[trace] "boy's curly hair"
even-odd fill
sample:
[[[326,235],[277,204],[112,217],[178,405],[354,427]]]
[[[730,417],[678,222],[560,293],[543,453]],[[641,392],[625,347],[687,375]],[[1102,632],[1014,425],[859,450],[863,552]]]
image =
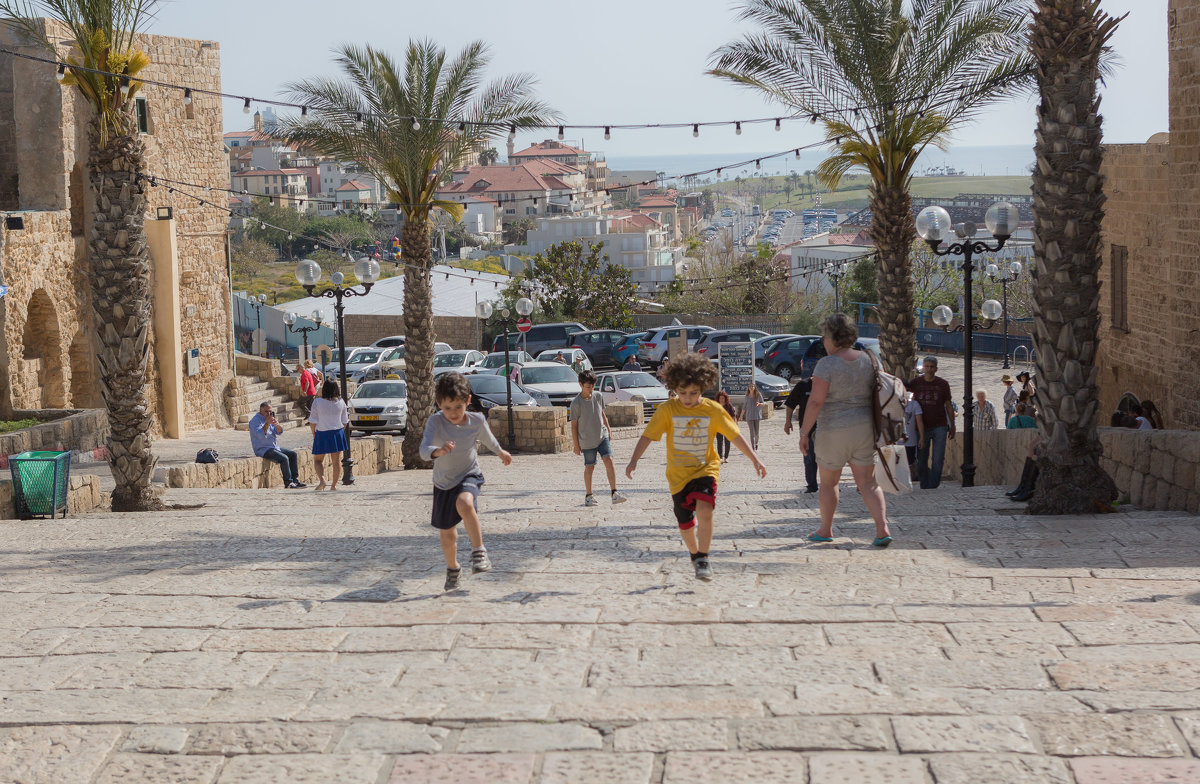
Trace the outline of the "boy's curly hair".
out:
[[[707,390],[716,385],[719,379],[719,373],[715,364],[710,360],[698,354],[691,353],[672,359],[668,362],[664,376],[664,382],[668,389],[676,392],[684,387],[693,385],[697,386],[702,390]]]
[[[439,376],[435,383],[435,402],[439,404],[443,401],[454,400],[465,401],[469,399],[471,392],[469,384],[464,376],[457,372],[449,372]]]

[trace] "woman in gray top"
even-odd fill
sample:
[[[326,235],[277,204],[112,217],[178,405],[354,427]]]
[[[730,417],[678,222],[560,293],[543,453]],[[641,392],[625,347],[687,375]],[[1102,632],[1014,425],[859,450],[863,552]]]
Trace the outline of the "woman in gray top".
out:
[[[886,547],[892,542],[887,523],[884,495],[874,478],[875,449],[874,414],[870,398],[875,394],[875,364],[868,351],[854,348],[858,335],[856,326],[844,313],[830,315],[823,323],[823,341],[828,355],[818,361],[812,375],[812,390],[805,413],[799,444],[802,454],[814,449],[819,472],[820,529],[807,537],[812,542],[829,542],[833,540],[832,524],[839,498],[838,484],[844,468],[848,462],[860,493],[876,527],[875,547]],[[807,435],[816,423],[820,437],[813,445]]]

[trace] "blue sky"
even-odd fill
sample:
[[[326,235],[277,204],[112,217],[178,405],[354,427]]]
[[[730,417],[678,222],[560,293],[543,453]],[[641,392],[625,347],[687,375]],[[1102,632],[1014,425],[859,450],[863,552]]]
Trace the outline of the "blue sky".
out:
[[[530,0],[435,2],[356,0],[345,2],[235,0],[166,0],[150,32],[218,41],[221,45],[223,88],[228,92],[280,99],[286,82],[316,75],[336,75],[330,48],[344,42],[372,44],[400,56],[409,37],[430,37],[452,51],[477,38],[492,44],[492,75],[530,71],[539,78],[539,94],[573,122],[589,124],[727,120],[771,116],[779,112],[754,94],[704,75],[710,52],[738,35],[734,4],[725,0],[607,0],[596,2]],[[1102,6],[1113,15],[1128,13],[1113,42],[1121,66],[1104,90],[1105,139],[1110,142],[1142,142],[1155,132],[1167,130],[1166,0],[1103,0]],[[702,130],[700,138],[692,138],[690,129],[622,131],[606,143],[599,130],[567,138],[612,155],[751,152],[782,149],[819,140],[815,127],[795,121],[776,134],[770,125],[746,128],[740,137],[730,129]],[[956,137],[957,145],[1031,144],[1035,119],[1031,100],[997,105]],[[250,126],[239,102],[225,102],[225,129],[240,130]],[[552,134],[539,133],[518,137],[518,148]]]

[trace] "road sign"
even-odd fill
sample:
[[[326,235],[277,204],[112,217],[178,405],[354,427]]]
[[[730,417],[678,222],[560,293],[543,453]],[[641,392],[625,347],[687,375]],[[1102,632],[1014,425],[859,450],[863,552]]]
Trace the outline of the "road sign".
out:
[[[718,344],[718,360],[721,380],[720,385],[731,397],[744,396],[753,382],[754,370],[754,348],[751,342],[723,342]]]
[[[528,333],[532,327],[532,321],[528,318],[522,318],[517,321],[517,330],[522,333]]]

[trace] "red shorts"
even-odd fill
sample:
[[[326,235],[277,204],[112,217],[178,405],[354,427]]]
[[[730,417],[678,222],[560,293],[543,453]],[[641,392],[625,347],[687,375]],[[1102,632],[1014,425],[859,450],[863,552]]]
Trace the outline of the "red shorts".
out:
[[[715,506],[717,491],[717,481],[712,477],[705,476],[689,481],[681,491],[672,495],[674,503],[674,511],[680,530],[686,530],[692,528],[695,524],[695,511],[697,502],[702,501]]]

